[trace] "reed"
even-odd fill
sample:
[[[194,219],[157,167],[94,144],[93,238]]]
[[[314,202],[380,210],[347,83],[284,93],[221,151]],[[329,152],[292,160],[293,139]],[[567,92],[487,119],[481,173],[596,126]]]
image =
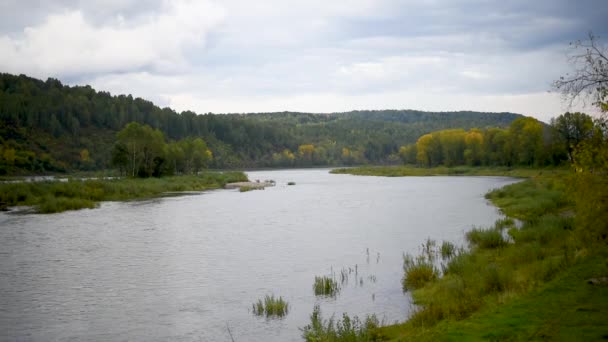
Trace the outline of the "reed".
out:
[[[315,276],[313,287],[314,293],[317,296],[329,296],[333,297],[339,292],[340,288],[336,280],[330,277],[326,276]]]
[[[258,316],[275,317],[281,318],[288,314],[289,305],[283,298],[279,296],[278,298],[273,295],[265,295],[264,300],[260,299],[256,302],[252,304],[252,310],[254,314]]]

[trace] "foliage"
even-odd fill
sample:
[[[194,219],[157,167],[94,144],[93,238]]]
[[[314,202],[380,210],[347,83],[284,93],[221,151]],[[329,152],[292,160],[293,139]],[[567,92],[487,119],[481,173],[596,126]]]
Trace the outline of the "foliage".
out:
[[[557,137],[550,135],[548,129],[544,124],[533,118],[516,118],[507,129],[491,128],[483,130],[472,128],[468,131],[461,129],[453,129],[436,131],[421,136],[414,145],[401,146],[400,153],[403,163],[416,163],[421,166],[428,167],[444,166],[451,167],[460,165],[477,166],[534,166],[559,165],[564,161],[565,147]],[[416,157],[414,161],[413,157],[414,153]]]
[[[289,307],[288,303],[281,297],[275,298],[275,295],[266,295],[263,302],[260,298],[256,303],[252,304],[252,310],[254,314],[258,316],[275,317],[283,317],[288,314]]]
[[[319,305],[315,305],[313,312],[310,317],[311,323],[301,329],[304,340],[308,342],[354,342],[375,341],[379,340],[379,336],[374,332],[380,325],[380,323],[375,315],[367,316],[363,322],[356,315],[352,318],[344,312],[341,320],[335,320],[333,316],[328,319],[323,319],[321,313]]]
[[[162,165],[154,165],[154,157],[142,171],[147,174],[156,166],[170,168],[162,172],[181,174],[195,173],[197,168],[237,168],[268,166],[281,166],[349,165],[368,163],[396,163],[400,146],[415,143],[416,139],[427,132],[450,128],[505,127],[521,115],[509,113],[449,112],[425,112],[409,110],[360,111],[326,114],[295,113],[291,112],[220,115],[209,113],[199,115],[190,111],[178,113],[168,108],[161,108],[148,101],[128,95],[113,96],[106,92],[98,92],[88,86],[67,86],[53,78],[43,81],[21,75],[0,74],[0,174],[23,174],[106,169],[113,165],[124,167],[127,163],[124,152],[125,146],[115,145],[116,134],[132,122],[162,132],[168,144]],[[175,143],[187,138],[203,140],[213,157],[194,153],[194,158],[187,158],[187,146]],[[81,158],[81,151],[89,151],[88,161]],[[136,155],[133,161],[138,164],[143,157]]]

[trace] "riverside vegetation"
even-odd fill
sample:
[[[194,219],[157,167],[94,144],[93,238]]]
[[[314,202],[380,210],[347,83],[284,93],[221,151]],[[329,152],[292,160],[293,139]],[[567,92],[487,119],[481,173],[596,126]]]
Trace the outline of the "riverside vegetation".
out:
[[[83,180],[71,179],[66,182],[58,181],[0,183],[0,204],[4,206],[33,206],[38,213],[49,213],[86,208],[93,208],[101,201],[114,201],[146,198],[158,196],[172,192],[199,191],[211,189],[222,188],[226,183],[247,181],[246,175],[242,172],[213,172],[207,171],[199,175],[177,176],[158,178],[147,178],[95,179]]]
[[[362,175],[394,176],[452,174],[499,175],[530,177],[526,180],[489,192],[486,197],[508,217],[487,228],[476,227],[465,235],[469,247],[456,249],[448,245],[439,249],[430,240],[425,243],[419,256],[404,256],[403,290],[410,291],[417,308],[404,323],[381,327],[369,326],[353,338],[337,338],[332,334],[332,341],[362,341],[385,340],[403,341],[488,340],[502,341],[523,340],[600,340],[608,337],[608,261],[608,117],[608,66],[605,49],[590,34],[590,41],[573,43],[575,51],[571,59],[577,68],[575,73],[559,79],[553,85],[571,100],[584,93],[589,95],[604,114],[595,119],[580,113],[566,113],[552,122],[554,136],[564,143],[562,147],[568,156],[569,169],[510,169],[514,166],[540,166],[547,156],[547,150],[542,148],[538,126],[531,121],[513,122],[508,131],[495,131],[496,141],[488,131],[443,131],[421,137],[416,144],[403,149],[406,158],[415,158],[419,165],[436,169],[420,169],[411,167],[343,169],[335,172]],[[476,164],[493,166],[492,161],[507,161],[500,170],[461,168]],[[317,323],[317,331],[335,331],[331,323]],[[498,149],[482,148],[484,141],[502,147]],[[436,257],[440,252],[444,260],[438,264]],[[303,334],[308,341],[320,341]],[[318,322],[313,313],[311,322]]]
[[[303,331],[303,337],[308,341],[358,341],[403,340],[430,341],[453,340],[528,340],[532,339],[593,340],[602,338],[608,331],[604,318],[608,316],[608,286],[587,284],[589,279],[608,276],[608,271],[605,222],[591,231],[586,228],[591,217],[594,223],[600,216],[606,217],[606,202],[599,207],[590,199],[575,194],[581,190],[581,179],[588,176],[564,170],[553,172],[539,172],[536,176],[488,193],[486,197],[508,216],[488,228],[476,227],[466,233],[467,248],[445,243],[439,246],[431,239],[422,244],[420,256],[404,255],[403,289],[412,293],[417,308],[405,323],[386,326],[360,324],[355,328],[348,324],[353,318],[346,316],[339,320],[324,320],[319,318],[321,312],[313,312],[310,323]],[[602,193],[605,199],[606,190],[605,183],[600,176],[586,186],[605,184]],[[591,211],[583,217],[579,216],[579,210]],[[344,326],[350,327],[346,335]]]

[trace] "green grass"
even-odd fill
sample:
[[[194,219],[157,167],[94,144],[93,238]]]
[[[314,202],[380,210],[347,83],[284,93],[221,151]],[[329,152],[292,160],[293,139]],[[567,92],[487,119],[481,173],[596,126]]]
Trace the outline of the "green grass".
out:
[[[608,276],[607,254],[601,253],[597,255],[583,257],[577,263],[553,279],[536,288],[501,305],[488,305],[465,320],[446,319],[431,327],[415,327],[412,321],[383,328],[378,332],[385,340],[408,341],[523,341],[545,340],[566,341],[592,341],[605,340],[608,334],[608,285],[592,285],[587,283],[587,279]]]
[[[529,179],[490,192],[485,196],[508,216],[497,221],[493,227],[472,229],[465,235],[470,247],[466,249],[444,243],[434,253],[435,246],[423,248],[419,256],[407,256],[404,260],[404,287],[411,291],[416,308],[405,323],[370,329],[376,340],[414,341],[514,341],[545,340],[582,341],[608,339],[608,284],[588,285],[586,279],[608,277],[607,246],[599,243],[591,244],[586,242],[580,222],[598,222],[585,217],[586,221],[577,218],[580,206],[575,207],[572,194],[579,195],[574,176],[568,169],[531,169],[444,167],[427,169],[401,166],[397,167],[368,167],[332,170],[332,172],[359,175],[394,176],[471,175],[523,177]],[[431,256],[435,253],[442,256],[441,275],[431,271],[438,263]],[[602,205],[588,200],[587,206]]]
[[[336,280],[330,277],[326,276],[315,276],[313,287],[314,294],[317,296],[329,296],[333,297],[338,293],[340,289],[338,284]]]
[[[380,325],[380,323],[375,315],[367,316],[365,320],[361,321],[357,316],[351,317],[344,312],[342,319],[336,320],[333,316],[328,319],[323,319],[319,306],[316,304],[310,317],[310,324],[301,329],[304,340],[308,342],[315,342],[350,341],[354,342],[359,341],[373,341],[377,338],[375,331]]]
[[[569,168],[545,168],[541,169],[535,168],[486,167],[471,167],[467,166],[447,167],[437,167],[429,168],[409,166],[364,166],[362,167],[333,169],[330,173],[337,174],[346,174],[366,176],[382,176],[391,177],[414,176],[504,176],[520,178],[536,177],[536,176],[565,174],[569,173]]]
[[[571,202],[566,195],[570,177],[560,174],[536,177],[492,192],[487,197],[510,216],[522,220],[519,229],[512,218],[499,219],[492,228],[474,228],[466,234],[470,249],[456,251],[443,268],[443,275],[414,290],[412,296],[418,308],[405,323],[380,328],[377,332],[385,340],[455,341],[484,340],[508,341],[519,340],[595,340],[608,337],[608,324],[605,319],[608,312],[608,285],[591,286],[586,283],[587,278],[608,276],[607,247],[592,249],[580,241]]]
[[[288,314],[289,307],[288,303],[281,297],[276,298],[274,295],[266,295],[263,301],[260,298],[256,303],[252,304],[252,310],[254,314],[258,316],[275,317],[283,317]]]
[[[467,240],[471,246],[488,249],[504,247],[508,243],[504,237],[501,230],[502,229],[494,228],[487,229],[479,228],[474,228],[469,231],[465,234]]]
[[[568,174],[561,174],[549,177],[536,177],[489,192],[485,197],[502,210],[508,216],[524,220],[533,220],[545,214],[545,213],[558,211],[565,212],[572,209],[572,204],[570,199],[567,194],[567,187],[573,177]]]
[[[227,183],[248,180],[243,172],[207,172],[196,176],[178,176],[159,178],[135,179],[128,178],[107,180],[79,180],[71,179],[66,182],[54,181],[11,183],[0,183],[0,206],[16,206],[20,205],[33,206],[40,213],[50,213],[94,207],[101,201],[117,201],[155,197],[171,192],[198,191],[223,187]]]
[[[402,286],[405,291],[419,289],[429,282],[436,280],[439,275],[438,271],[434,264],[433,258],[428,256],[428,254],[422,254],[416,257],[414,257],[406,253],[403,257],[403,267],[404,275],[402,279]]]

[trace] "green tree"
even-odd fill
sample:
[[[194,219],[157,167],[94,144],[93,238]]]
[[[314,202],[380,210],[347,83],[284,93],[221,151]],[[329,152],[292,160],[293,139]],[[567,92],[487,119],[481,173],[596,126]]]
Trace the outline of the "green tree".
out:
[[[571,162],[574,162],[574,153],[582,142],[591,138],[594,131],[594,125],[593,120],[589,115],[578,112],[573,113],[567,112],[551,120],[551,124],[559,140],[556,142],[561,142],[567,151],[568,157]]]
[[[127,154],[127,169],[131,177],[139,176],[144,177],[148,177],[158,173],[160,167],[164,160],[164,149],[165,143],[163,133],[148,126],[133,122],[128,124],[125,128],[117,133],[117,143],[122,145],[126,148]]]

